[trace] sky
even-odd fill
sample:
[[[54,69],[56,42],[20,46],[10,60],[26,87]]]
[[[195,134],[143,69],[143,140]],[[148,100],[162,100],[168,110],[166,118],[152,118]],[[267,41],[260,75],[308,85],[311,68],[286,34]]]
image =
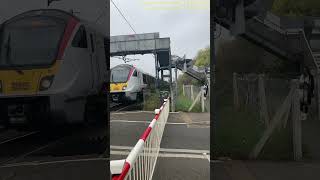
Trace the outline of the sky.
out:
[[[165,5],[161,4],[157,5],[157,9],[150,9],[152,5],[145,3],[147,2],[156,1],[154,0],[113,0],[114,2],[124,15],[133,27],[137,34],[159,32],[161,37],[170,37],[171,45],[171,53],[182,57],[184,54],[188,58],[194,58],[199,50],[204,48],[210,45],[210,8],[209,0],[167,0],[164,2],[182,2],[181,5]],[[110,32],[111,36],[120,35],[125,35],[134,34],[130,27],[122,17],[113,4],[110,4]],[[135,65],[144,71],[155,76],[155,66],[154,57],[151,55],[135,55],[127,57],[141,60],[129,62],[129,64]],[[182,4],[185,2],[191,2],[202,1],[207,4],[206,7],[202,7],[195,9],[187,8]],[[121,59],[115,58],[111,58],[111,67],[124,63]],[[175,9],[172,7],[179,7],[179,9]]]

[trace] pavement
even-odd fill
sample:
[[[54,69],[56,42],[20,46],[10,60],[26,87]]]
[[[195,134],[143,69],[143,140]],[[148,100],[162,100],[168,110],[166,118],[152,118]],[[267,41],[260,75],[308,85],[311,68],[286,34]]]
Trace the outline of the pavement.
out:
[[[303,160],[299,161],[269,161],[257,160],[253,161],[245,160],[228,160],[224,159],[211,162],[212,168],[212,176],[214,180],[302,180],[320,180],[320,144],[318,141],[320,134],[319,127],[320,129],[320,121],[313,116],[307,120],[302,122],[302,141],[304,145],[307,150],[307,154],[303,154]]]
[[[185,113],[179,112],[177,113],[170,113],[163,135],[161,143],[161,147],[157,162],[153,176],[153,180],[181,179],[186,180],[210,179],[210,168],[209,163],[210,155],[209,151],[210,128],[210,113]],[[128,112],[111,113],[110,130],[110,139],[111,149],[110,147],[111,160],[121,159],[125,159],[133,146],[136,144],[139,138],[150,122],[154,117],[154,112],[138,111]]]
[[[87,180],[91,179],[98,180],[106,180],[109,175],[107,171],[109,168],[107,159],[99,158],[94,159],[79,159],[72,161],[55,161],[57,162],[52,161],[48,163],[36,164],[38,163],[24,165],[1,167],[0,170],[0,179],[3,180],[59,180],[77,180]]]
[[[229,161],[216,161],[212,163],[213,169],[211,172],[214,180],[303,180],[320,180],[320,162],[285,162],[263,161],[245,161],[231,160]]]

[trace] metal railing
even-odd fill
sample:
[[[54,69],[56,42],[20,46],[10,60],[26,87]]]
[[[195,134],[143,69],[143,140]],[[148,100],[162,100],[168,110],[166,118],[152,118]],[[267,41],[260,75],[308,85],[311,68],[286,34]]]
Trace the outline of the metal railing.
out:
[[[164,129],[169,115],[170,109],[170,98],[165,99],[163,104],[160,108],[155,110],[155,117],[144,132],[138,141],[125,160],[116,160],[110,161],[110,168],[112,176],[112,180],[151,180],[152,178],[160,148],[161,141]]]

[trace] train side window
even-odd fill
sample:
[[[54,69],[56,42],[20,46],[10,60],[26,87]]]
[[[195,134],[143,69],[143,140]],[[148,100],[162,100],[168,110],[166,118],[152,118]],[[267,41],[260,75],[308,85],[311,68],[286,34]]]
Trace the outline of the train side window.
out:
[[[135,70],[133,74],[134,77],[137,77],[137,71]]]
[[[86,31],[84,27],[85,26],[80,26],[80,27],[74,38],[72,42],[72,46],[74,47],[81,48],[87,48],[87,42]]]
[[[143,83],[146,84],[147,84],[147,81],[146,76],[147,75],[143,74]]]

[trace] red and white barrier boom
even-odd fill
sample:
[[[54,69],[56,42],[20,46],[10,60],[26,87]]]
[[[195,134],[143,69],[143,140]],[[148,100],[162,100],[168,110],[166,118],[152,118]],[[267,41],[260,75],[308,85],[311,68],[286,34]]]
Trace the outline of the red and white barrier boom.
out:
[[[163,104],[160,108],[155,110],[156,115],[148,127],[143,133],[139,140],[131,151],[128,156],[125,160],[116,160],[110,161],[110,168],[112,176],[112,180],[132,180],[151,180],[152,178],[156,163],[160,148],[160,145],[164,129],[169,115],[170,109],[170,98],[165,99]]]

